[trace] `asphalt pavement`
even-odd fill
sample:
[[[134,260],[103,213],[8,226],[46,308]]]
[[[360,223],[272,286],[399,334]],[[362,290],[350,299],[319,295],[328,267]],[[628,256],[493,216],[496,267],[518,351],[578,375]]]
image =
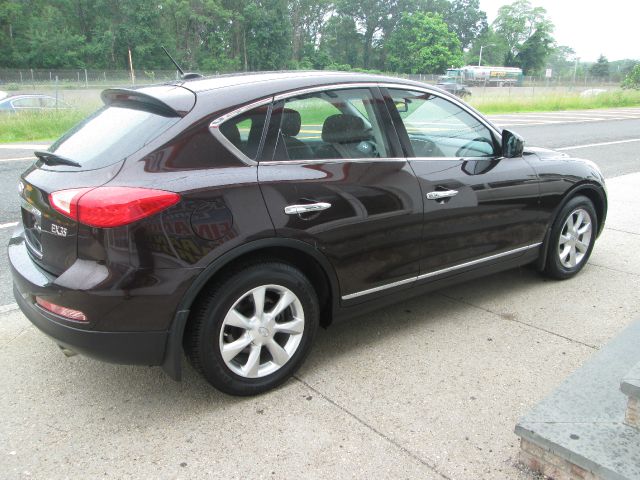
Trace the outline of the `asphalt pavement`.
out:
[[[65,359],[56,346],[12,307],[6,263],[0,266],[0,369],[3,373],[0,391],[0,471],[3,478],[311,478],[531,479],[516,464],[518,441],[513,431],[517,419],[555,388],[568,375],[635,318],[640,310],[640,255],[640,199],[640,158],[640,119],[630,118],[530,125],[517,117],[495,119],[523,134],[530,144],[556,148],[596,161],[608,177],[610,204],[606,227],[587,266],[576,279],[561,282],[544,279],[531,269],[516,269],[426,295],[320,331],[311,356],[296,377],[277,390],[255,398],[235,399],[213,390],[187,365],[183,383],[172,382],[157,368],[110,365],[79,356]],[[5,193],[0,224],[19,220],[14,185],[28,161],[0,160],[2,188]],[[7,241],[11,228],[0,228],[1,241]]]

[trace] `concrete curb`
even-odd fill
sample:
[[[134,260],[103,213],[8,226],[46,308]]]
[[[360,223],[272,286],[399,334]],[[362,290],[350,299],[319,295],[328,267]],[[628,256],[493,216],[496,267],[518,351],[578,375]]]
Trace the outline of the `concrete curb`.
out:
[[[640,478],[640,430],[625,424],[626,398],[619,388],[619,382],[640,359],[640,320],[633,323],[562,383],[555,392],[541,402],[516,425],[515,433],[522,438],[520,460],[530,468],[557,479],[588,479],[627,480]]]

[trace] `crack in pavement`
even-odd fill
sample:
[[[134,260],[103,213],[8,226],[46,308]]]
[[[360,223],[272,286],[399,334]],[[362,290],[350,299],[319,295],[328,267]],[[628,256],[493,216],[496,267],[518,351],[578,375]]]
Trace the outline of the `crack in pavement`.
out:
[[[445,480],[452,480],[451,478],[437,470],[436,467],[400,443],[374,427],[361,418],[326,395],[302,379],[297,374],[292,377],[314,392],[319,396],[355,420],[363,426],[384,440],[432,471]]]
[[[633,235],[640,235],[640,233],[636,232],[633,232],[619,229],[608,227],[603,228],[606,230],[610,230],[622,233],[625,233]]]
[[[595,350],[599,350],[599,346],[592,345],[563,335],[540,327],[514,318],[510,318],[505,315],[483,307],[474,304],[458,298],[452,297],[438,291],[438,294],[450,300],[459,302],[463,304],[486,312],[494,315],[503,320],[521,324],[529,327],[564,339],[573,343],[579,344]]]
[[[0,346],[0,348],[4,348],[8,346],[30,329],[33,328],[33,325],[29,325],[25,327],[22,330],[12,338],[7,341]]]
[[[599,264],[589,261],[588,265],[597,267],[617,272],[619,273],[628,274],[635,276],[640,276],[640,273],[632,272],[618,269]]]

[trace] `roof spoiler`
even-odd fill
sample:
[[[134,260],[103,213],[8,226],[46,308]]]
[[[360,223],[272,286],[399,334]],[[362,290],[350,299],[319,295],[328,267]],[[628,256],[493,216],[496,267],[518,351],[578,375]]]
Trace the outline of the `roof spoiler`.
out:
[[[155,97],[137,90],[121,88],[112,88],[104,90],[101,94],[101,98],[106,105],[136,107],[142,110],[148,110],[161,115],[169,117],[179,117],[184,116],[166,103]]]

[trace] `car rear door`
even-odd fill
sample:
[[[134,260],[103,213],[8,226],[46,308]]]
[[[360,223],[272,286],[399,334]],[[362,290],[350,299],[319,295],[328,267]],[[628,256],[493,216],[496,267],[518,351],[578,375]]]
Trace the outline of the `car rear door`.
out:
[[[342,300],[356,302],[376,292],[387,292],[395,287],[415,281],[419,268],[423,205],[418,181],[403,155],[378,87],[353,87],[343,86],[302,93],[291,93],[275,99],[262,157],[258,169],[259,182],[277,235],[300,240],[314,246],[331,262],[339,280]]]
[[[538,212],[539,191],[537,175],[523,157],[503,158],[500,153],[499,134],[472,112],[456,101],[428,90],[390,88],[383,90],[399,135],[407,153],[409,161],[419,180],[424,204],[424,227],[420,279],[444,276],[523,254],[527,249],[536,248],[543,239],[545,226]]]

